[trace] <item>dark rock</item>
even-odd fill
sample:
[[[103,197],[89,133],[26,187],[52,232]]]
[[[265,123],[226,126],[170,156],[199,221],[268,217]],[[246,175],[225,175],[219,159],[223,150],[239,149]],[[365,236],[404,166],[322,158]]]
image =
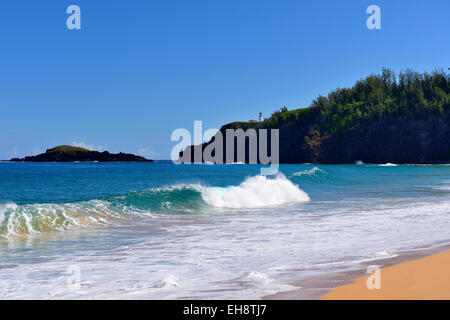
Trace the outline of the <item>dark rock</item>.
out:
[[[93,151],[77,147],[67,146],[60,146],[46,150],[45,153],[35,156],[29,156],[20,159],[18,158],[11,159],[12,162],[73,162],[77,161],[84,162],[91,162],[95,161],[102,162],[152,162],[154,161],[143,157],[124,153],[113,154],[106,151],[103,152]]]

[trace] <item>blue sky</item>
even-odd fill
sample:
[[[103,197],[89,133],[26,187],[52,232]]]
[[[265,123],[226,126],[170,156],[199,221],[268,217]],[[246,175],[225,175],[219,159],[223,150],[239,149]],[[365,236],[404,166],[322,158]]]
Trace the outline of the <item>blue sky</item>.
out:
[[[171,132],[177,128],[193,129],[193,120],[202,120],[204,128],[217,128],[230,121],[256,119],[260,110],[266,117],[285,104],[290,109],[308,106],[318,94],[326,94],[337,87],[350,86],[357,80],[380,70],[384,66],[399,71],[410,67],[418,71],[431,71],[437,67],[449,68],[450,1],[446,0],[414,1],[374,1],[225,0],[189,1],[185,0],[55,1],[1,1],[0,8],[0,159],[29,155],[57,145],[79,143],[114,152],[140,153],[155,159],[168,159],[175,142],[170,141]],[[73,3],[81,8],[81,30],[67,30],[66,25],[66,8]],[[376,3],[381,9],[381,30],[369,30],[366,26],[366,7]]]

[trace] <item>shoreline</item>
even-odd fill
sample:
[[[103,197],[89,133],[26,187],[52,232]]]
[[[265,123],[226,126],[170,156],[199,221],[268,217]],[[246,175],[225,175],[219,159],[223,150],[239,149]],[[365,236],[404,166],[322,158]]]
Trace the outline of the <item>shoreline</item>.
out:
[[[365,294],[364,297],[359,298],[355,290],[356,285],[360,290],[364,285],[365,293],[378,291],[383,293],[383,290],[373,290],[369,291],[365,286],[366,281],[369,276],[367,272],[367,266],[376,265],[381,268],[381,279],[386,272],[391,277],[391,268],[396,267],[394,271],[397,275],[399,269],[404,270],[405,264],[415,264],[423,259],[433,258],[441,254],[446,254],[450,259],[450,245],[447,241],[446,243],[435,247],[426,247],[396,252],[397,256],[388,258],[376,259],[364,262],[359,264],[357,269],[323,274],[300,278],[289,283],[299,288],[289,291],[279,292],[261,297],[262,300],[303,300],[338,299],[373,299]],[[450,283],[450,264],[449,262],[448,268],[449,278],[446,278],[444,282]],[[419,271],[421,274],[427,270],[421,270],[419,265]],[[449,293],[446,299],[450,299],[450,293]],[[437,269],[444,269],[441,265]],[[385,299],[380,295],[379,299]],[[386,276],[386,281],[389,281]]]

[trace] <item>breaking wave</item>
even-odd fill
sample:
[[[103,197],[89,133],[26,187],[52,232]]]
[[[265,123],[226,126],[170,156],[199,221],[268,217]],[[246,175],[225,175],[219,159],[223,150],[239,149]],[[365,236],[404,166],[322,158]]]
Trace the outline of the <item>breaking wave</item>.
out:
[[[117,211],[111,209],[108,202],[100,200],[92,200],[84,202],[60,204],[34,204],[24,205],[8,204],[0,206],[0,236],[8,237],[26,235],[35,235],[57,231],[62,231],[79,227],[98,224],[97,225],[112,223],[116,221],[127,219],[126,215]]]
[[[201,195],[203,200],[208,204],[215,207],[224,208],[256,208],[268,206],[274,206],[295,203],[305,202],[310,200],[308,195],[296,185],[294,184],[283,175],[279,174],[275,179],[270,179],[262,175],[250,177],[238,186],[222,187],[210,187],[201,189]]]
[[[14,203],[0,204],[0,237],[5,237],[29,235],[38,235],[44,233],[61,231],[89,226],[118,224],[138,218],[145,218],[154,217],[158,214],[178,214],[195,213],[210,207],[239,209],[240,208],[256,208],[268,206],[274,206],[309,201],[308,195],[280,173],[276,178],[272,179],[262,176],[255,176],[248,178],[238,186],[218,187],[205,186],[198,184],[192,184],[178,185],[129,193],[124,195],[78,202],[57,204],[32,204],[18,205]]]

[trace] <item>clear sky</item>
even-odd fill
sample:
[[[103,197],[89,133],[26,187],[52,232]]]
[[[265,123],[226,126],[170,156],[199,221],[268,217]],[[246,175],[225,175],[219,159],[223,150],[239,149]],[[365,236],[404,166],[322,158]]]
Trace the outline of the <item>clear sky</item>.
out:
[[[84,144],[114,152],[120,151],[143,154],[153,159],[169,159],[171,148],[177,143],[169,141],[172,131],[177,128],[193,129],[193,120],[202,120],[204,128],[217,128],[230,121],[256,119],[260,111],[266,116],[284,105],[291,109],[308,106],[318,94],[325,94],[338,87],[351,86],[355,81],[380,70],[384,66],[398,71],[410,68],[420,71],[431,71],[437,67],[450,68],[450,0],[411,1],[349,0],[344,1],[256,0],[116,0],[58,0],[9,0],[0,2],[0,159],[29,155],[60,144]],[[66,8],[73,3],[81,8],[81,30],[68,30],[66,26]],[[381,8],[381,30],[368,30],[366,9],[373,3]]]

